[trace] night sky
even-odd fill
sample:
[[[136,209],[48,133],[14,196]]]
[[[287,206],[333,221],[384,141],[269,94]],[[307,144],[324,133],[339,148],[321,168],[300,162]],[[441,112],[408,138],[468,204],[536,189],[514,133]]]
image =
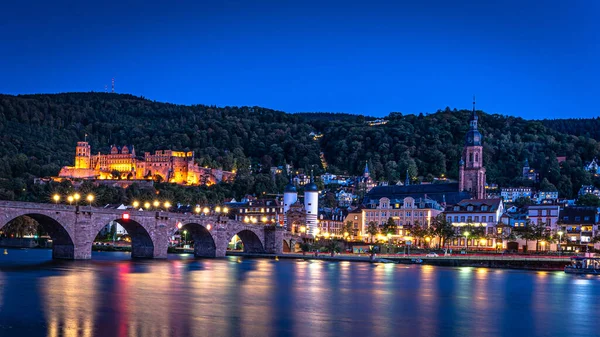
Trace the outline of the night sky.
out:
[[[558,0],[512,1],[441,0],[403,1],[284,1],[167,1],[159,5],[152,1],[22,1],[3,1],[0,5],[0,94],[47,93],[74,91],[102,91],[115,78],[117,92],[140,95],[153,100],[184,104],[257,105],[290,112],[343,112],[382,116],[392,111],[407,113],[432,112],[447,107],[469,109],[473,93],[477,96],[478,108],[488,112],[535,118],[588,117],[600,115],[597,99],[600,95],[600,1]]]

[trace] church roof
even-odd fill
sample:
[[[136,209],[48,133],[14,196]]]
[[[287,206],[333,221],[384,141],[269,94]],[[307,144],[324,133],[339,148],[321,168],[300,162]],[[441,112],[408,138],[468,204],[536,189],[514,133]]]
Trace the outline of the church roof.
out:
[[[440,203],[454,204],[460,202],[461,200],[471,198],[471,195],[467,192],[459,192],[458,183],[445,183],[443,184],[425,184],[402,186],[397,185],[385,186],[377,186],[371,189],[366,195],[363,203],[368,204],[370,200],[378,200],[381,198],[386,197],[391,200],[396,199],[403,199],[406,197],[411,197],[415,199],[424,198],[432,199]]]

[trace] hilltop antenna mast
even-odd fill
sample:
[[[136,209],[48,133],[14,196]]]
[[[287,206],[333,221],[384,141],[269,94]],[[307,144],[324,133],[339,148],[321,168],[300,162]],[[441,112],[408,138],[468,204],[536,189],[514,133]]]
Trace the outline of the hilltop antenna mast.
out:
[[[104,86],[105,92],[106,94],[108,92],[107,85]]]
[[[112,88],[111,93],[114,93],[115,91],[115,80],[116,79],[112,78]]]

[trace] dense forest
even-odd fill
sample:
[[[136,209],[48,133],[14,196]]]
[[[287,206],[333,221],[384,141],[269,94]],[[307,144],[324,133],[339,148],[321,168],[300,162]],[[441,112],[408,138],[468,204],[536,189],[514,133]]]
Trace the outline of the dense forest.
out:
[[[286,177],[271,177],[268,167],[288,163],[299,169],[315,168],[318,173],[323,172],[319,153],[324,153],[329,173],[360,174],[366,161],[376,179],[392,181],[403,180],[407,169],[413,180],[430,180],[443,174],[456,179],[463,140],[472,112],[447,108],[430,114],[406,115],[395,112],[386,117],[389,123],[370,127],[366,122],[375,118],[345,114],[317,113],[290,114],[259,107],[221,107],[198,105],[187,106],[156,102],[131,95],[102,93],[65,93],[15,96],[0,95],[0,199],[24,199],[40,188],[32,185],[33,177],[55,176],[63,165],[73,165],[75,143],[87,136],[94,152],[107,152],[111,144],[134,144],[138,155],[158,149],[193,150],[200,165],[238,171],[238,179],[232,184],[194,190],[210,201],[234,196],[239,197],[247,193],[260,195],[280,192]],[[479,111],[480,129],[484,137],[484,159],[489,182],[505,186],[529,184],[520,178],[523,161],[527,158],[546,180],[545,188],[557,188],[563,197],[573,197],[582,184],[599,184],[591,175],[583,170],[583,164],[600,154],[599,136],[600,119],[548,121],[529,121],[521,118],[486,114]],[[556,156],[566,156],[567,160],[559,165]],[[322,138],[312,139],[311,132],[322,133]],[[35,192],[39,195],[52,192],[44,190]],[[128,200],[124,191],[119,198]]]

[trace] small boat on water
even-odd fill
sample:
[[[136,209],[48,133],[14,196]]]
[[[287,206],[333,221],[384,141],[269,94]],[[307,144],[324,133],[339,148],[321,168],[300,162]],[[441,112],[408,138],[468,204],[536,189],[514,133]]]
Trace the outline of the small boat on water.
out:
[[[581,257],[575,256],[577,257],[571,257],[571,261],[570,265],[565,266],[564,272],[570,274],[581,274],[600,275],[600,258],[585,257]]]
[[[424,261],[423,260],[419,258],[413,258],[412,260],[411,258],[411,263],[420,264]]]

